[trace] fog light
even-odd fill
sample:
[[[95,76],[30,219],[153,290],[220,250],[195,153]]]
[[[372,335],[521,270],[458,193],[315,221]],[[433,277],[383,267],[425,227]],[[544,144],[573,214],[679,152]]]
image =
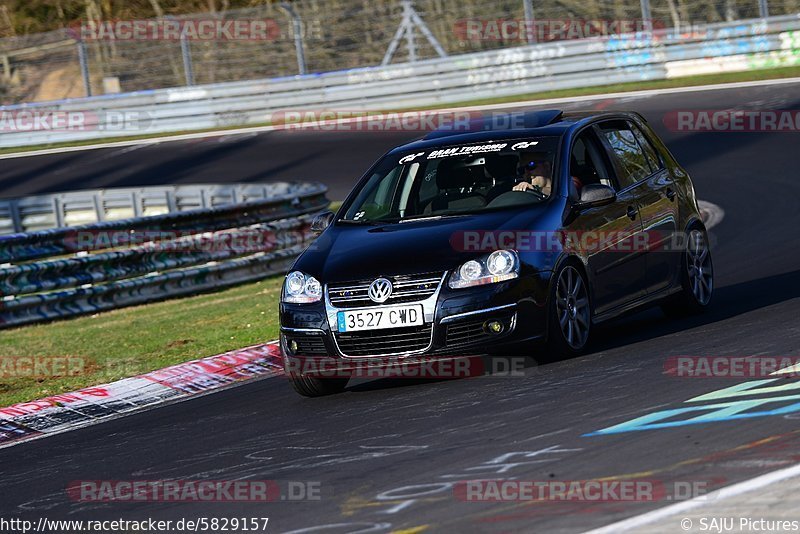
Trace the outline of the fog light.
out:
[[[299,347],[298,346],[297,342],[294,340],[290,340],[288,344],[289,351],[292,353],[296,353],[297,352]]]
[[[494,320],[492,321],[487,321],[484,325],[484,329],[487,333],[494,334],[498,334],[502,333],[504,329],[504,325],[498,321]]]

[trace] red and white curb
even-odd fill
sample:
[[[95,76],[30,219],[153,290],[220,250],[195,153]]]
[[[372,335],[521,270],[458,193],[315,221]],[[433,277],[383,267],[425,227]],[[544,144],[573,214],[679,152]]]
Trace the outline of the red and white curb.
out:
[[[247,380],[279,376],[283,374],[282,360],[278,343],[274,341],[269,343],[183,363],[122,380],[28,402],[20,403],[0,409],[0,449],[26,441],[87,426],[156,406],[219,390]]]

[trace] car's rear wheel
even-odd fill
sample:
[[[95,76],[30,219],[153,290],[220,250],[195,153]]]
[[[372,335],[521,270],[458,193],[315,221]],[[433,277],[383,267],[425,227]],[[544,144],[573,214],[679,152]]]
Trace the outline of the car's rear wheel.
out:
[[[706,232],[700,228],[694,228],[687,234],[686,247],[682,253],[681,268],[681,292],[670,299],[661,306],[664,311],[668,316],[679,316],[697,314],[703,312],[710,304],[714,289],[713,266]]]
[[[347,377],[318,377],[292,372],[288,372],[287,376],[294,389],[301,395],[308,397],[316,397],[340,393],[344,390],[349,380]]]
[[[549,306],[549,321],[548,344],[550,350],[558,355],[572,356],[581,353],[588,343],[591,330],[591,309],[588,284],[580,269],[570,262],[558,269],[551,291]]]

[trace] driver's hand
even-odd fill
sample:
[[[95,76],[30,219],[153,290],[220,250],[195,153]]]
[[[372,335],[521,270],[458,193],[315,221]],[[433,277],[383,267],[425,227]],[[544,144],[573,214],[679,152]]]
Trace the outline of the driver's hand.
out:
[[[517,184],[512,188],[512,191],[525,191],[530,189],[534,189],[534,185],[529,182],[521,182]]]

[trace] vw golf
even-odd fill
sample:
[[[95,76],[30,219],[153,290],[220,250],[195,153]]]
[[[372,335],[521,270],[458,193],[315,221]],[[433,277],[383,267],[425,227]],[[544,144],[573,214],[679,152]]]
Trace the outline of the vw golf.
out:
[[[569,113],[553,110],[520,113],[499,127],[486,122],[466,131],[442,130],[388,152],[362,177],[337,214],[323,213],[312,223],[320,237],[297,259],[283,285],[280,308],[281,344],[287,375],[300,395],[315,396],[339,392],[347,385],[348,376],[324,377],[297,364],[304,361],[335,362],[338,368],[393,358],[406,361],[518,350],[538,343],[554,354],[575,355],[585,350],[594,326],[637,308],[658,304],[669,314],[697,313],[708,307],[713,291],[713,271],[707,236],[690,178],[640,115],[626,112]]]

